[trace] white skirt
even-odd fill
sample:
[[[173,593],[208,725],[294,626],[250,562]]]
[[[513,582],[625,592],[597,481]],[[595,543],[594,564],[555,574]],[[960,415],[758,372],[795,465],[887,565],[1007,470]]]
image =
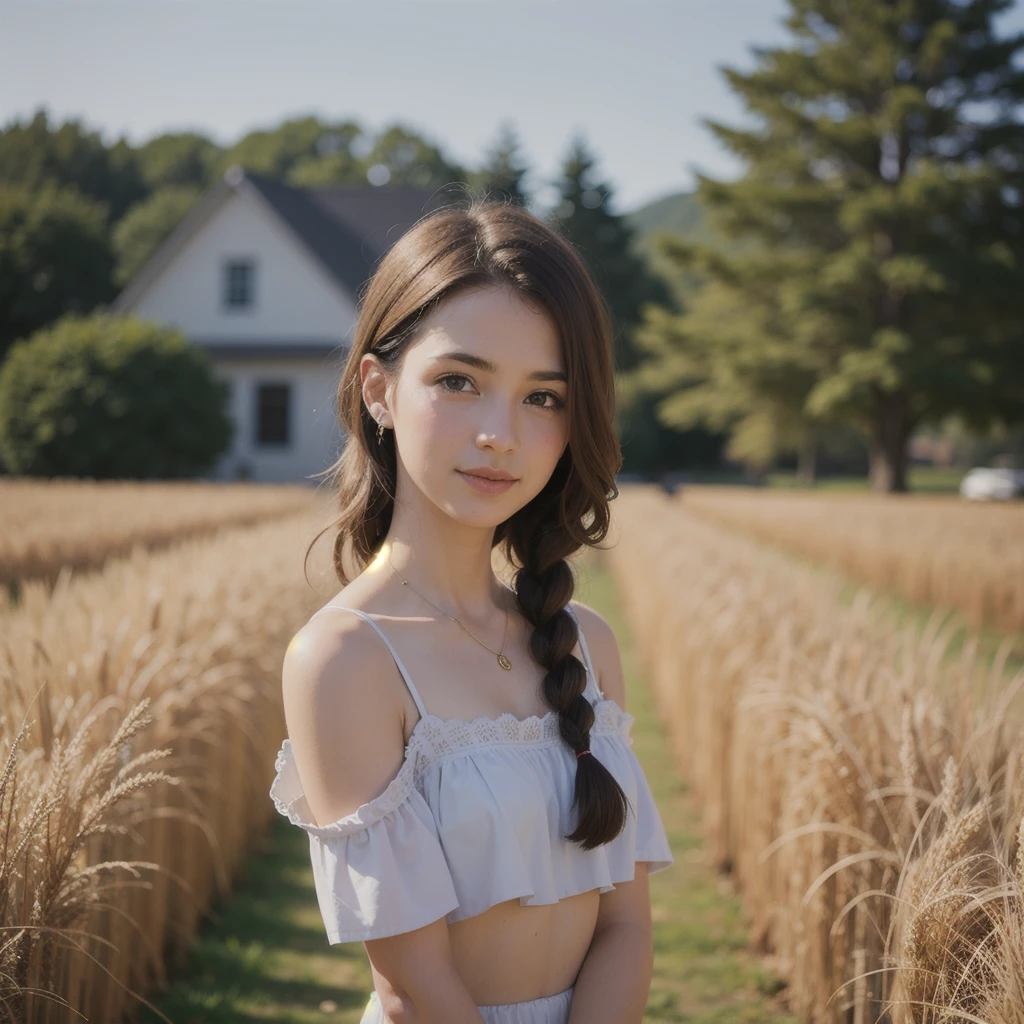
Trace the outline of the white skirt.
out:
[[[555,995],[516,1003],[506,1004],[483,1005],[478,1007],[486,1024],[567,1024],[574,987],[571,987]],[[360,1020],[360,1024],[386,1024],[386,1019],[377,992],[373,991]]]

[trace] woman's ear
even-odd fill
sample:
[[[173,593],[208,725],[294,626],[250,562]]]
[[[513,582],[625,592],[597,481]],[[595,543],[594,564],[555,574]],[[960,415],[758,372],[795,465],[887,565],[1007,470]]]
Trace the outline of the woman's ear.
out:
[[[387,398],[386,391],[388,381],[378,358],[368,352],[362,358],[360,365],[361,389],[364,402],[371,415],[378,423],[382,423],[386,427],[391,427],[390,416],[387,406]]]

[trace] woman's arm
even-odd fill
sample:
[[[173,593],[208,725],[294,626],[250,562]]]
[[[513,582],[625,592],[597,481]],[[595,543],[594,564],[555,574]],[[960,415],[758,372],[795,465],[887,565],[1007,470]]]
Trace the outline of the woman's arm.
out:
[[[283,669],[283,693],[287,728],[309,808],[318,823],[332,822],[381,794],[402,766],[404,754],[404,722],[399,688],[404,686],[387,649],[356,615],[339,613],[311,620],[289,645]],[[376,987],[388,1020],[398,1024],[483,1024],[483,1019],[453,965],[445,916],[428,925],[363,942],[374,969]]]
[[[653,973],[653,932],[646,862],[636,862],[633,881],[619,883],[609,892],[601,894],[595,931],[586,957],[575,982],[569,1024],[641,1024]],[[581,628],[586,638],[599,688],[606,697],[626,710],[624,674],[617,639],[609,623],[595,610],[575,601]]]
[[[364,945],[374,970],[377,990],[387,1019],[396,1024],[483,1024],[483,1018],[454,966],[451,955],[447,922],[442,918],[425,927],[390,937],[365,941]]]
[[[601,916],[606,919],[596,927],[592,941],[575,983],[568,1024],[640,1024],[643,1018],[653,973],[653,938],[646,864],[638,861],[633,881],[617,883],[615,889],[601,895]],[[607,909],[614,902],[615,910]]]

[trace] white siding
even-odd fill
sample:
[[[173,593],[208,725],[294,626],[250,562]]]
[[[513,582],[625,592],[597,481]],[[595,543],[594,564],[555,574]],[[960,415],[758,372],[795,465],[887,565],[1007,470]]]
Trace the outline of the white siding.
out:
[[[231,382],[231,416],[236,428],[232,446],[209,475],[210,479],[237,480],[244,470],[248,479],[260,482],[307,482],[312,486],[325,486],[325,478],[311,476],[327,469],[340,453],[342,433],[338,425],[334,407],[341,364],[337,358],[326,360],[234,360],[217,365],[217,377]],[[291,436],[288,446],[260,446],[256,437],[256,405],[257,387],[260,382],[291,384]]]
[[[179,327],[189,338],[226,344],[326,342],[333,346],[349,345],[356,311],[351,297],[260,198],[246,192],[231,194],[132,304],[132,313],[156,322]],[[304,482],[320,487],[325,479],[311,476],[328,468],[340,452],[342,434],[337,424],[334,403],[345,349],[340,348],[332,355],[321,358],[215,359],[216,375],[232,384],[230,415],[235,425],[235,439],[207,478],[233,481],[243,475],[257,482]],[[291,438],[287,446],[261,446],[256,439],[256,390],[261,381],[291,384]],[[255,263],[255,301],[251,307],[235,310],[224,305],[224,262],[232,258],[252,258]]]
[[[135,301],[133,311],[144,318],[178,326],[187,334],[197,338],[247,342],[324,340],[336,343],[346,340],[355,316],[355,305],[325,268],[257,196],[232,193]],[[244,309],[225,308],[223,301],[223,262],[232,257],[252,257],[255,262],[255,305]]]

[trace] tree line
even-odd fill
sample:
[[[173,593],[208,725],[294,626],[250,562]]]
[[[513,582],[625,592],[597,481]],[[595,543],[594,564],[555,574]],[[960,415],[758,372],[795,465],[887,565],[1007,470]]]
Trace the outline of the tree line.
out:
[[[704,123],[746,166],[734,182],[698,174],[697,197],[714,230],[687,237],[663,233],[655,239],[656,261],[646,259],[630,217],[615,213],[613,189],[598,173],[596,157],[580,135],[571,140],[552,185],[556,201],[540,211],[514,129],[506,122],[478,167],[463,167],[435,143],[397,123],[373,135],[353,120],[293,119],[223,147],[197,133],[162,134],[137,147],[122,139],[111,145],[75,120],[51,127],[45,110],[0,131],[0,360],[11,344],[68,313],[85,313],[108,304],[230,164],[237,164],[295,186],[398,185],[444,189],[461,182],[471,193],[511,199],[541,214],[577,246],[609,302],[613,318],[624,470],[653,472],[716,462],[727,437],[726,456],[762,468],[795,451],[803,478],[813,479],[817,455],[828,441],[853,435],[867,448],[870,480],[881,492],[907,489],[908,442],[915,431],[955,415],[975,431],[1010,430],[1024,423],[1024,76],[1018,61],[1024,34],[999,35],[994,24],[1010,0],[788,0],[787,45],[754,48],[755,70],[721,69],[755,124],[737,128],[709,119]]]
[[[632,340],[644,303],[672,303],[670,290],[636,250],[628,218],[614,211],[614,188],[599,175],[597,158],[581,134],[570,140],[557,176],[541,183],[552,187],[555,200],[544,210],[528,187],[531,173],[514,127],[505,121],[477,167],[467,167],[450,158],[439,145],[397,123],[374,135],[352,120],[330,122],[313,116],[284,121],[275,127],[251,132],[226,148],[198,133],[165,133],[135,147],[123,138],[110,145],[78,119],[52,125],[46,109],[39,109],[27,122],[15,121],[0,130],[0,362],[14,342],[55,323],[63,316],[102,312],[230,166],[237,164],[295,187],[356,186],[404,186],[505,199],[533,209],[573,241],[599,281],[614,317],[616,366],[626,369],[637,362]],[[697,444],[714,459],[722,443],[699,429],[682,431],[657,423],[646,402],[619,411],[621,434],[639,437],[631,451],[630,468],[644,472],[665,463],[680,446]]]

